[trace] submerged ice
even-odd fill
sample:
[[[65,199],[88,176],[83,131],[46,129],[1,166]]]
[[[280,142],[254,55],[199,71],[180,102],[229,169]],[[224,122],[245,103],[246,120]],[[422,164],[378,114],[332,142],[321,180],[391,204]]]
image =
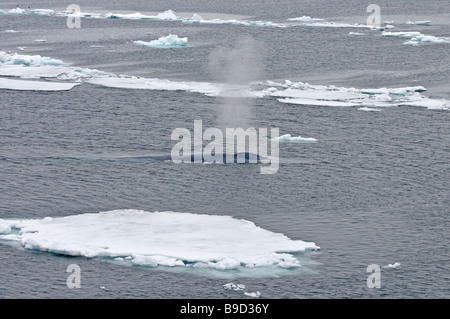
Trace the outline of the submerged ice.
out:
[[[299,260],[292,254],[320,248],[313,243],[290,239],[282,234],[272,232],[259,227],[249,221],[225,216],[170,212],[150,212],[135,210],[116,210],[94,214],[85,214],[54,218],[15,220],[0,220],[0,240],[19,242],[23,248],[73,256],[96,257],[130,262],[131,264],[150,267],[162,266],[173,267],[196,267],[220,270],[235,270],[269,266],[279,268],[295,268],[301,266]]]

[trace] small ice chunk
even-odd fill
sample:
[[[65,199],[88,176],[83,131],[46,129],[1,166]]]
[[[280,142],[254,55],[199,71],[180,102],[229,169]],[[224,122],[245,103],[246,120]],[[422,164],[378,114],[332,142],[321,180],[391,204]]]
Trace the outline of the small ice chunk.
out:
[[[276,138],[279,142],[299,143],[316,143],[317,141],[317,139],[313,138],[306,138],[299,136],[294,137],[289,134],[286,134]]]
[[[238,291],[245,290],[245,285],[241,284],[228,283],[223,285],[223,288],[227,290],[234,290]]]
[[[244,292],[244,295],[251,297],[256,298],[260,297],[260,292],[258,291],[254,292]]]

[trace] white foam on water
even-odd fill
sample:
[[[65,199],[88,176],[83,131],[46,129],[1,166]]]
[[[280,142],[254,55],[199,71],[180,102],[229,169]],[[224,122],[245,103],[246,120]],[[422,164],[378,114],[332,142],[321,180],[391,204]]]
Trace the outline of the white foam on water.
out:
[[[4,78],[0,78],[0,89],[16,90],[23,91],[65,91],[70,90],[79,83],[65,83],[42,81],[35,81],[19,80]]]
[[[15,30],[10,29],[8,30],[1,31],[4,33],[20,33],[20,31],[17,31]]]
[[[317,143],[317,139],[313,138],[306,138],[299,136],[291,136],[290,134],[287,134],[280,136],[277,138],[278,142],[283,143]]]
[[[135,265],[150,267],[164,266],[171,267],[210,269],[221,271],[231,270],[239,272],[241,268],[252,271],[259,268],[283,268],[294,269],[301,266],[300,261],[292,254],[319,249],[314,243],[291,239],[280,233],[275,233],[257,226],[249,221],[225,216],[170,212],[149,212],[129,209],[104,212],[96,214],[84,214],[53,218],[0,220],[2,234],[0,240],[19,242],[23,248],[72,256],[82,256],[90,258],[105,258],[111,260],[122,257],[121,262],[128,262]]]
[[[188,42],[188,37],[180,38],[176,35],[174,35],[170,34],[170,35],[163,37],[158,38],[157,40],[153,40],[148,42],[142,41],[141,40],[133,41],[136,45],[152,47],[169,48],[186,47]]]
[[[364,35],[364,33],[356,32],[349,32],[349,35]]]
[[[395,264],[389,264],[385,266],[381,267],[384,268],[396,268],[400,267],[401,263],[397,262],[393,263]]]

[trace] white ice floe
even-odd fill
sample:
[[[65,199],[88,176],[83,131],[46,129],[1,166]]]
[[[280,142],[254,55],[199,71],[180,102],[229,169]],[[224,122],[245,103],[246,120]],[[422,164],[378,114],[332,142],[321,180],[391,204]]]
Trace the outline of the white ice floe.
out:
[[[25,10],[18,7],[14,9],[8,11],[8,13],[13,14],[25,14],[26,12]]]
[[[55,15],[55,11],[51,9],[31,9],[30,12],[31,13],[39,15],[44,15],[46,16]]]
[[[277,98],[280,102],[284,103],[308,106],[341,107],[356,107],[360,108],[365,107],[386,107],[409,106],[424,107],[430,109],[450,110],[450,101],[434,99],[429,98],[421,94],[421,93],[427,90],[421,86],[397,88],[362,89],[331,86],[313,85],[307,83],[286,81],[285,83],[279,83],[268,81],[265,84],[270,87],[260,92],[265,96]]]
[[[114,88],[129,89],[180,91],[198,93],[210,96],[240,97],[253,98],[275,98],[282,103],[310,106],[337,107],[356,107],[360,108],[367,107],[375,108],[386,107],[409,106],[446,110],[450,110],[450,101],[443,99],[432,99],[422,94],[426,89],[422,86],[394,88],[360,89],[320,85],[316,85],[300,82],[294,82],[287,80],[283,83],[279,83],[271,81],[252,83],[245,85],[233,85],[218,83],[187,81],[175,81],[164,79],[139,77],[126,75],[119,75],[94,69],[73,67],[60,60],[47,57],[15,54],[0,51],[0,76],[12,76],[27,79],[51,78],[55,80],[67,82],[86,83]]]
[[[287,134],[280,136],[277,138],[278,142],[285,143],[317,143],[317,139],[313,138],[306,138],[299,136],[291,136],[290,134]]]
[[[419,43],[445,43],[450,44],[450,38],[434,37],[436,36],[425,35],[421,34],[413,37],[408,41],[404,42],[404,44],[409,45],[419,45]]]
[[[224,284],[223,287],[224,289],[229,290],[241,291],[247,289],[244,287],[246,286],[242,284],[226,283],[228,284]],[[1,232],[1,228],[0,229]],[[1,227],[1,224],[0,226]]]
[[[47,57],[43,57],[39,55],[23,55],[15,53],[13,54],[2,51],[0,51],[0,66],[7,65],[12,65],[35,66],[61,66],[66,64],[60,60]]]
[[[225,216],[170,212],[150,212],[135,210],[116,210],[94,214],[84,214],[61,217],[48,217],[41,219],[28,219],[0,220],[1,229],[4,234],[0,236],[1,240],[18,242],[26,249],[43,251],[72,256],[94,257],[112,259],[120,257],[136,265],[151,267],[161,266],[174,267],[195,267],[219,270],[238,270],[242,268],[254,269],[259,267],[296,268],[301,266],[300,261],[292,254],[320,248],[313,243],[290,239],[281,233],[275,233],[257,226],[249,221]]]
[[[175,12],[171,10],[167,10],[167,11],[160,13],[156,15],[145,15],[139,12],[127,14],[109,13],[108,13],[103,17],[108,18],[126,19],[129,20],[137,20],[148,19],[153,20],[174,21],[179,20],[180,18],[176,16]]]
[[[231,19],[225,20],[216,18],[214,19],[203,19],[199,14],[195,14],[190,18],[182,18],[181,21],[185,23],[211,24],[218,24],[216,25],[227,24],[245,26],[271,27],[285,28],[289,26],[288,24],[284,24],[276,23],[269,21],[264,21],[242,20]]]
[[[260,297],[260,292],[258,291],[254,292],[244,292],[244,295],[251,297],[256,298]]]
[[[357,110],[359,110],[369,112],[378,112],[382,111],[379,109],[366,107],[362,107]]]
[[[291,21],[308,22],[321,22],[326,20],[318,18],[313,18],[309,16],[301,16],[303,17],[290,18],[286,20]]]
[[[65,91],[70,90],[79,83],[64,83],[44,81],[17,80],[13,79],[4,78],[0,78],[0,89],[5,89],[23,91]]]
[[[0,234],[6,234],[11,233],[11,228],[7,223],[3,222],[0,219]]]
[[[395,264],[389,264],[385,266],[382,267],[384,268],[396,268],[400,267],[401,264],[398,262],[393,263]]]
[[[390,32],[384,31],[383,33],[382,31],[382,36],[387,37],[410,38],[410,40],[405,42],[404,43],[404,44],[409,45],[419,45],[419,43],[441,43],[439,44],[445,43],[449,44],[450,42],[450,38],[430,36],[431,35],[425,35],[420,32],[416,31],[408,31]]]
[[[323,19],[317,18],[313,18],[309,16],[301,16],[303,17],[292,18],[286,19],[289,21],[298,22],[302,25],[316,27],[339,28],[365,28],[375,30],[380,28],[371,25],[354,23],[339,22],[327,21]]]
[[[411,25],[418,25],[427,26],[431,25],[431,21],[417,21],[415,22],[411,21],[407,21],[406,24]]]
[[[166,48],[186,47],[188,42],[188,41],[187,37],[180,38],[176,35],[174,35],[170,34],[170,35],[163,37],[161,37],[156,40],[154,40],[147,42],[139,40],[138,41],[134,41],[132,42],[136,44],[142,46]]]

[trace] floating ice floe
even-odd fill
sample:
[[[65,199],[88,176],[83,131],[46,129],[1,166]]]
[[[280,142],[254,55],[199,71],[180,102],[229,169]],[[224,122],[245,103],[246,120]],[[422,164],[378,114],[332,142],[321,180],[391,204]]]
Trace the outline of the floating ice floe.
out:
[[[313,18],[309,16],[301,16],[303,17],[292,18],[286,19],[289,21],[298,22],[306,26],[318,27],[337,28],[365,28],[375,30],[380,28],[371,25],[354,23],[337,22],[327,21],[323,19],[317,18]]]
[[[291,21],[308,22],[321,22],[326,20],[318,18],[313,18],[309,16],[301,16],[303,17],[290,18],[286,20]]]
[[[46,16],[54,15],[55,13],[55,11],[51,9],[34,9],[30,10],[31,13],[39,15],[48,15]]]
[[[8,220],[0,219],[0,240],[18,242],[23,248],[71,256],[83,256],[89,258],[104,258],[110,260],[121,258],[121,262],[127,262],[132,265],[151,267],[163,266],[170,267],[206,268],[222,271],[231,270],[238,271],[243,268],[250,269],[265,267],[291,269],[300,267],[302,263],[292,254],[319,249],[314,243],[291,239],[280,233],[275,233],[257,226],[249,221],[225,216],[170,212],[150,212],[135,210],[116,210],[94,214],[84,214],[61,217],[37,219],[16,219]]]
[[[189,23],[210,24],[226,24],[246,26],[272,27],[285,28],[289,26],[286,24],[275,23],[270,21],[260,21],[246,20],[242,20],[230,19],[226,20],[215,18],[217,19],[203,19],[199,14],[195,14],[190,18],[182,18],[181,21],[185,23]]]
[[[359,110],[369,112],[379,112],[382,110],[380,109],[366,107],[362,107],[357,110]]]
[[[438,37],[433,36],[425,35],[420,32],[416,31],[408,31],[390,32],[384,31],[383,33],[382,31],[382,36],[387,37],[410,38],[410,39],[411,40],[404,42],[404,44],[409,45],[419,45],[419,43],[450,43],[450,38]]]
[[[341,107],[370,107],[375,108],[386,107],[411,106],[424,107],[430,109],[450,110],[450,101],[443,99],[439,100],[429,98],[421,94],[421,93],[427,90],[421,86],[397,88],[362,89],[331,86],[316,85],[300,82],[292,82],[287,80],[285,83],[279,83],[268,81],[265,84],[270,87],[261,91],[263,96],[275,97],[280,102],[284,103],[308,106]]]
[[[431,21],[417,21],[415,22],[411,21],[407,21],[406,24],[411,25],[418,25],[427,26],[431,25]]]
[[[137,41],[133,41],[133,44],[134,43],[141,46],[156,47],[163,48],[169,48],[186,47],[188,42],[188,41],[187,37],[181,38],[180,39],[177,35],[173,35],[171,34],[165,37],[161,37],[158,39],[147,42],[139,40]]]
[[[65,91],[70,90],[74,87],[80,84],[76,83],[64,83],[44,81],[17,80],[14,79],[0,78],[0,89],[4,89],[24,91]]]
[[[14,9],[8,11],[8,13],[13,14],[25,14],[26,12],[25,10],[18,7]]]
[[[186,81],[175,81],[164,79],[139,77],[126,75],[119,75],[94,69],[73,67],[60,60],[47,57],[6,53],[0,50],[0,76],[12,76],[24,79],[29,78],[37,79],[41,78],[80,83],[87,83],[111,88],[178,91],[198,93],[210,96],[242,97],[251,98],[275,98],[282,103],[310,106],[339,107],[368,107],[372,108],[406,106],[422,107],[430,109],[450,110],[450,101],[443,99],[431,99],[422,94],[426,89],[422,86],[395,88],[361,89],[319,85],[313,85],[301,82],[294,82],[286,80],[283,84],[271,81],[252,83],[245,85],[233,85],[217,83]]]
[[[156,15],[145,15],[139,12],[127,14],[123,14],[107,13],[104,18],[114,18],[121,19],[136,20],[149,19],[153,20],[174,21],[179,20],[180,18],[176,16],[175,12],[171,10],[167,10],[167,11],[160,13]]]
[[[290,134],[287,134],[280,136],[277,138],[278,142],[283,143],[317,143],[317,139],[313,138],[306,138],[299,136],[291,136]]]
[[[242,284],[226,283],[228,284],[224,284],[223,287],[224,289],[229,290],[241,291],[247,289],[244,287],[246,286]],[[0,231],[1,233],[1,229],[0,227]]]
[[[60,66],[67,65],[62,61],[57,59],[53,59],[48,57],[43,57],[39,55],[22,55],[17,53],[11,54],[0,50],[0,66],[9,65],[37,66]]]
[[[260,292],[258,291],[254,292],[244,292],[244,295],[255,298],[258,298],[260,296]]]

